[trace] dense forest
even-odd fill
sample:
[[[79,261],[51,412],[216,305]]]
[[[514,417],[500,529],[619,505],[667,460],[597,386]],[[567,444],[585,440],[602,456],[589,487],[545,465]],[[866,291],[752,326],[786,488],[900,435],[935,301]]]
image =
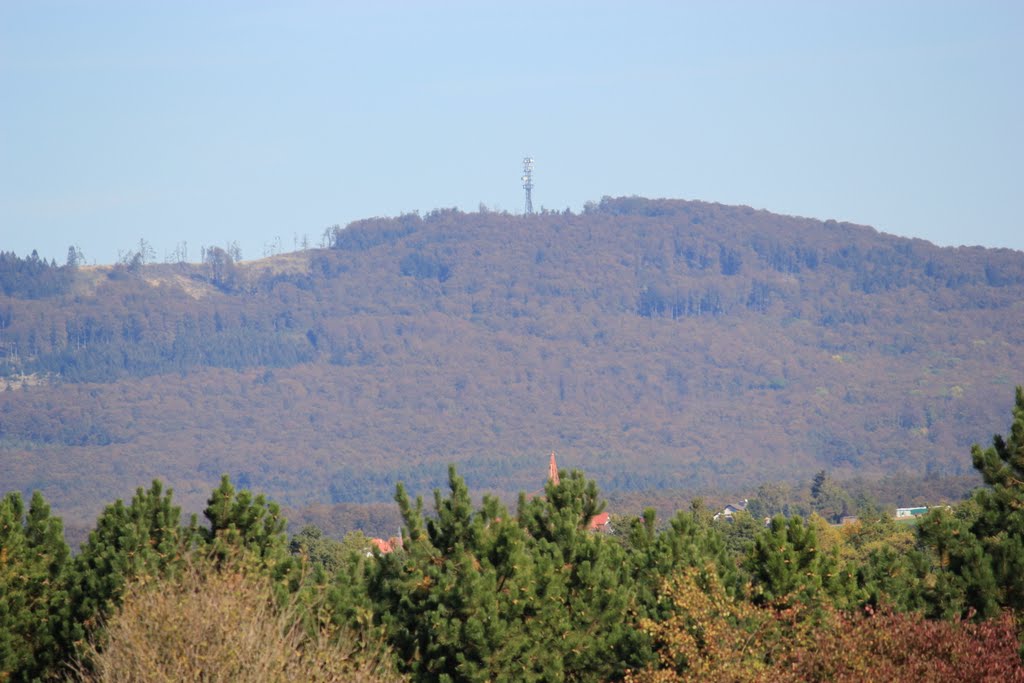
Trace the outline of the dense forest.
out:
[[[0,499],[0,679],[16,681],[75,679],[86,681],[160,680],[461,681],[880,681],[1024,681],[1019,651],[1024,600],[1024,388],[1017,388],[1010,433],[971,449],[971,462],[984,482],[969,499],[953,507],[940,506],[908,525],[878,513],[835,527],[819,516],[775,515],[765,522],[744,512],[719,522],[698,501],[662,524],[653,510],[619,521],[611,533],[590,530],[590,522],[606,507],[596,484],[577,470],[562,470],[537,495],[520,494],[514,512],[489,494],[477,503],[453,465],[445,490],[435,490],[431,512],[400,483],[394,496],[402,519],[401,542],[387,554],[372,548],[359,533],[333,541],[311,526],[288,538],[279,505],[232,484],[226,475],[208,497],[201,524],[194,515],[187,521],[160,482],[104,509],[79,553],[72,555],[43,495],[34,493],[27,510],[18,491]],[[823,476],[815,478],[814,501],[827,504],[832,484]]]
[[[957,500],[979,480],[959,455],[1000,428],[1000,399],[1019,380],[1024,361],[1024,253],[975,247],[943,248],[845,223],[774,215],[745,207],[633,197],[589,203],[581,213],[547,212],[528,216],[449,210],[359,221],[330,231],[330,245],[246,263],[234,248],[206,247],[201,263],[150,263],[143,246],[111,267],[83,266],[72,247],[66,264],[3,253],[0,260],[0,488],[44,493],[80,540],[106,501],[128,495],[137,482],[160,478],[173,487],[184,510],[197,513],[221,475],[267,493],[302,517],[364,519],[376,534],[394,533],[395,517],[377,513],[398,479],[421,491],[444,485],[451,461],[473,490],[493,493],[510,505],[518,490],[535,490],[548,453],[595,478],[619,512],[638,512],[650,500],[667,512],[697,494],[712,500],[747,497],[764,481],[800,486],[822,469],[841,482],[857,477],[885,505],[904,504],[930,490],[943,495],[923,501]]]

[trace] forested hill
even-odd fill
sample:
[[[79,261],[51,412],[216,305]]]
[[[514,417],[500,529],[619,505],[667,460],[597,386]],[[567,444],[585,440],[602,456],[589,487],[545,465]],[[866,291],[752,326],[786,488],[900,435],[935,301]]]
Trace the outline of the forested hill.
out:
[[[581,467],[608,492],[663,489],[740,492],[763,481],[807,477],[823,467],[838,476],[910,473],[955,474],[970,470],[967,448],[1005,427],[1005,405],[1024,378],[1024,252],[978,248],[941,248],[857,225],[781,216],[754,209],[686,201],[608,198],[582,212],[518,216],[450,210],[360,221],[334,232],[332,247],[237,264],[225,250],[209,249],[203,264],[147,265],[141,257],[110,268],[62,266],[0,254],[0,370],[8,390],[0,392],[0,489],[39,489],[69,518],[95,515],[100,505],[157,476],[169,483],[187,508],[198,509],[222,472],[289,505],[389,500],[399,479],[420,493],[444,482],[447,462],[455,462],[474,490],[539,490],[552,449],[564,467]]]

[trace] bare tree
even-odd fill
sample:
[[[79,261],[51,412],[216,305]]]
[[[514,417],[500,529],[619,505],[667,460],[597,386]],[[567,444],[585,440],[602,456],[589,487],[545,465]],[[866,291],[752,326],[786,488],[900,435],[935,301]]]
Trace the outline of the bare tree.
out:
[[[137,253],[140,260],[140,264],[144,265],[146,263],[151,262],[155,259],[156,253],[152,246],[144,238],[140,238]]]

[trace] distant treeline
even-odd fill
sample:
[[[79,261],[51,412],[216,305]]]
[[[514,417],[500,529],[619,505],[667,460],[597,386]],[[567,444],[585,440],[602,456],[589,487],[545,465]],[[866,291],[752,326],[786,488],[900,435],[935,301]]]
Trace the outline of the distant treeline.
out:
[[[53,260],[49,262],[39,257],[35,250],[26,258],[21,258],[12,252],[0,252],[0,293],[6,296],[38,299],[63,294],[68,290],[73,276],[73,266],[59,267]]]

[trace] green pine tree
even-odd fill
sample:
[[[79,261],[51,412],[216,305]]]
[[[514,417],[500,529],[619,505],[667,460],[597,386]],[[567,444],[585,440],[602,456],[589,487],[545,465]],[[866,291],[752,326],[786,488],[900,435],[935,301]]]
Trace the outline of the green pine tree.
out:
[[[983,618],[993,617],[1006,607],[1018,610],[1024,608],[1024,388],[1017,386],[1009,439],[997,434],[987,450],[975,444],[971,452],[973,465],[981,474],[986,486],[975,491],[974,496],[952,510],[934,509],[918,523],[919,546],[928,553],[930,564],[922,578],[930,615],[946,617],[973,613]]]
[[[540,606],[531,576],[532,562],[526,550],[526,535],[495,498],[486,497],[479,510],[474,509],[464,482],[450,467],[448,496],[435,492],[435,518],[425,522],[420,498],[413,504],[400,484],[395,495],[404,521],[403,550],[379,557],[368,580],[368,589],[390,643],[414,679],[428,681],[525,681],[558,680],[544,664],[542,641],[529,638],[530,624]]]
[[[62,653],[57,638],[59,633],[57,616],[66,602],[60,584],[70,553],[64,538],[61,520],[50,515],[50,508],[39,492],[34,492],[26,516],[20,493],[10,493],[0,501],[0,680],[25,681],[36,680],[55,673],[61,661]]]
[[[401,485],[395,495],[404,520],[403,550],[379,557],[368,569],[366,583],[376,616],[408,674],[421,681],[519,681],[608,680],[619,676],[638,659],[636,646],[644,642],[634,627],[636,612],[629,563],[621,546],[609,537],[589,531],[589,523],[602,507],[596,487],[576,472],[563,475],[559,486],[549,485],[543,497],[521,498],[518,514],[513,516],[494,498],[485,497],[481,506],[474,506],[464,482],[451,468],[447,495],[435,494],[433,519],[424,520],[422,500],[412,502]]]
[[[1009,439],[997,434],[993,437],[992,446],[984,450],[978,445],[972,446],[972,460],[975,467],[981,474],[987,487],[976,492],[975,497],[980,512],[971,529],[981,545],[982,561],[988,559],[997,590],[989,594],[991,588],[986,584],[972,586],[976,594],[968,601],[984,616],[992,614],[992,601],[1017,610],[1024,609],[1024,388],[1017,386]]]
[[[934,590],[928,590],[927,585],[934,585],[935,564],[931,562],[927,554],[916,548],[907,551],[884,545],[869,551],[864,559],[857,566],[857,580],[866,603],[875,606],[888,606],[900,612],[916,611],[941,612],[940,601]],[[933,575],[932,582],[925,578]]]
[[[638,602],[630,564],[621,545],[606,535],[589,531],[589,523],[604,508],[596,484],[576,470],[559,474],[560,483],[547,482],[544,496],[530,499],[520,496],[518,519],[530,537],[537,566],[536,573],[545,589],[551,592],[550,604],[561,603],[544,626],[549,629],[548,647],[559,654],[564,677],[568,680],[604,681],[619,676],[628,668],[642,668],[649,656],[648,640],[636,627]]]
[[[999,612],[1000,589],[991,558],[987,553],[983,542],[973,531],[971,521],[963,519],[947,510],[940,508],[929,512],[918,524],[919,539],[923,547],[931,551],[932,562],[926,574],[921,577],[921,584],[925,590],[928,616],[947,618],[963,615],[972,610],[982,617],[996,616]]]
[[[675,573],[687,568],[716,572],[720,584],[733,594],[740,588],[740,578],[736,563],[726,547],[723,537],[716,525],[702,523],[702,515],[683,511],[678,512],[665,530],[656,531],[656,516],[653,509],[646,509],[642,517],[630,521],[625,534],[625,544],[637,593],[637,601],[644,617],[657,619],[663,617],[662,610],[664,603],[658,599],[662,592],[663,583]]]
[[[753,583],[753,598],[756,603],[784,608],[796,605],[817,606],[826,600],[841,608],[852,606],[860,597],[853,574],[841,562],[836,552],[825,552],[820,550],[813,527],[798,517],[784,518],[776,515],[771,521],[770,526],[757,536],[747,560]]]
[[[291,555],[286,532],[287,521],[283,516],[277,503],[268,500],[261,494],[255,496],[248,490],[236,491],[227,474],[223,475],[220,484],[211,494],[203,513],[210,526],[200,531],[201,536],[213,553],[223,558],[242,552],[250,552],[280,585],[292,592],[298,589],[301,575],[299,559]]]
[[[63,616],[59,636],[64,655],[69,658],[93,631],[119,606],[126,582],[133,579],[154,580],[174,570],[197,539],[195,519],[188,528],[180,525],[180,508],[172,504],[172,489],[165,490],[159,481],[154,481],[148,490],[139,488],[127,507],[120,499],[107,507],[99,517],[96,526],[72,564],[65,583],[68,600],[67,609]]]
[[[729,519],[717,524],[717,530],[722,539],[726,553],[730,557],[741,558],[747,555],[753,546],[754,540],[765,527],[763,519],[756,518],[747,511],[740,511],[735,513]]]

